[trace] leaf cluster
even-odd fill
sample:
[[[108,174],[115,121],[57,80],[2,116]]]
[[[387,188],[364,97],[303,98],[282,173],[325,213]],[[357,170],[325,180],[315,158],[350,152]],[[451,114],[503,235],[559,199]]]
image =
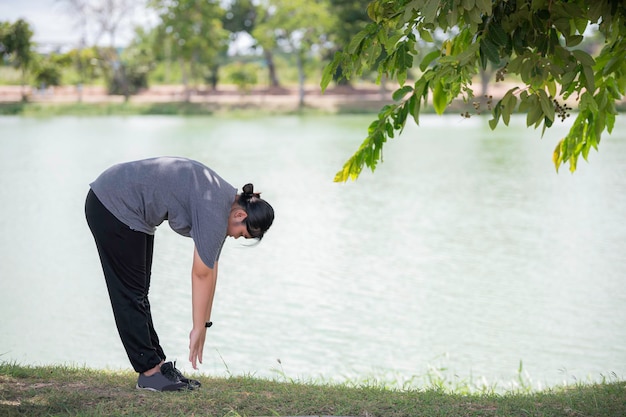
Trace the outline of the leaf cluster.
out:
[[[581,0],[373,0],[367,8],[371,22],[357,34],[343,51],[337,53],[324,71],[321,85],[324,90],[338,71],[348,78],[360,75],[366,69],[377,69],[379,82],[383,77],[397,80],[399,87],[393,94],[394,102],[381,109],[376,120],[369,126],[367,138],[335,177],[336,182],[356,179],[365,165],[374,171],[382,156],[383,144],[403,128],[409,115],[419,124],[420,111],[430,102],[437,114],[443,114],[453,100],[460,98],[467,101],[473,98],[472,80],[480,70],[490,65],[498,69],[499,79],[505,72],[519,78],[524,85],[509,89],[493,107],[489,125],[493,130],[501,120],[507,126],[514,112],[526,113],[527,126],[550,128],[559,117],[563,120],[564,102],[576,102],[578,114],[567,136],[560,141],[554,152],[553,159],[557,169],[566,162],[574,172],[580,154],[586,159],[590,149],[598,147],[602,133],[612,131],[617,113],[615,103],[625,94],[626,80],[626,3],[608,0],[587,1]],[[600,51],[585,50],[583,40],[594,36],[602,36],[605,44]],[[407,83],[409,71],[419,67],[419,75],[413,83]],[[434,39],[442,34],[446,37],[440,48]]]

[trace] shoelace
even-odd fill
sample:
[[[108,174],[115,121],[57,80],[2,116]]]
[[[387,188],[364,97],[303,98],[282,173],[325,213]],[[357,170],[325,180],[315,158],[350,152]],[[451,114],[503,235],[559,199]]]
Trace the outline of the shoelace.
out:
[[[172,372],[175,374],[178,379],[184,382],[188,381],[187,380],[187,379],[176,367],[176,363],[174,360],[173,365]]]
[[[164,376],[171,381],[175,382],[179,382],[181,380],[180,379],[175,368],[166,367],[165,371],[162,366],[161,371]]]

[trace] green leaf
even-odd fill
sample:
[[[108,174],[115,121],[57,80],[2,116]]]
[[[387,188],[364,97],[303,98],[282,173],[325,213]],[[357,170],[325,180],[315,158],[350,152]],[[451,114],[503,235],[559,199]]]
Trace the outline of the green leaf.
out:
[[[553,152],[553,154],[552,159],[555,166],[557,172],[562,162],[561,155],[561,151],[563,144],[564,140],[562,139],[563,140],[559,141]]]
[[[540,106],[543,113],[551,122],[554,121],[555,115],[555,109],[553,104],[544,90],[538,90],[537,94],[538,94]]]
[[[584,66],[588,66],[591,67],[595,64],[595,60],[587,52],[580,50],[573,50],[572,53],[577,60]]]
[[[354,54],[357,50],[358,49],[360,50],[362,46],[364,39],[370,35],[370,33],[367,29],[363,29],[354,35],[354,36],[350,41],[346,50],[348,54]]]
[[[479,48],[479,43],[473,43],[468,46],[465,50],[454,57],[458,61],[458,65],[463,66],[467,65],[471,61],[476,58],[476,53]]]
[[[419,27],[418,30],[420,37],[423,40],[430,43],[434,42],[434,40],[430,32],[431,31],[426,30],[421,27]]]
[[[423,73],[424,72],[431,62],[437,58],[441,55],[441,53],[438,49],[427,54],[422,60],[420,64],[420,69]]]
[[[322,78],[320,83],[322,90],[322,94],[325,90],[332,79],[338,67],[341,56],[341,52],[336,52],[333,59],[324,69],[322,74]]]
[[[586,82],[585,83],[585,88],[586,88],[588,92],[593,93],[595,90],[595,81],[593,69],[589,66],[584,65],[583,68],[584,77]]]
[[[475,23],[473,24],[478,24],[482,23],[482,18],[480,10],[475,8],[471,9],[467,11],[467,16],[469,16],[469,21],[470,24]]]
[[[550,80],[546,82],[546,85],[548,89],[548,91],[551,97],[556,97],[557,93],[557,87],[555,82],[553,81],[555,80]]]
[[[398,89],[393,93],[392,98],[395,101],[399,101],[403,99],[408,93],[413,92],[413,87],[408,85],[406,85]]]
[[[489,25],[488,34],[489,38],[495,45],[502,46],[506,45],[508,41],[508,36],[498,21],[494,21]]]
[[[488,121],[489,125],[491,129],[491,130],[495,130],[501,116],[502,103],[500,100],[492,110],[493,118]]]
[[[444,84],[440,80],[436,85],[433,91],[433,106],[437,114],[442,115],[447,107],[448,102],[447,93],[444,89]]]
[[[538,102],[534,101],[529,107],[527,115],[527,126],[535,125],[542,119],[543,115],[542,107],[541,106]]]
[[[480,10],[483,13],[487,15],[491,15],[492,11],[493,5],[491,0],[476,0],[476,5]]]
[[[426,24],[435,22],[436,14],[441,2],[440,0],[430,0],[427,1],[423,10],[422,11],[423,19]]]
[[[486,57],[490,61],[497,65],[501,64],[500,63],[500,58],[498,50],[495,44],[489,39],[483,38],[480,42],[480,51],[481,55]]]
[[[567,47],[572,47],[578,45],[583,41],[584,37],[581,35],[572,35],[570,36],[565,36],[566,44]]]
[[[406,75],[407,69],[411,68],[413,64],[413,56],[409,52],[406,43],[400,43],[396,49],[395,54],[394,65],[397,70],[397,74],[396,77],[400,85],[403,85],[406,79]]]
[[[405,9],[403,18],[404,22],[408,22],[413,19],[414,13],[414,11],[419,10],[420,5],[421,1],[417,0],[413,0],[405,6]]]
[[[517,104],[517,97],[512,93],[518,89],[518,87],[515,87],[507,91],[507,92],[501,101],[502,109],[502,118],[504,123],[508,126],[510,121],[511,116],[514,111]]]
[[[475,6],[475,0],[462,0],[462,7],[466,10],[472,10]]]
[[[613,56],[604,67],[602,73],[603,76],[606,76],[614,72],[623,64],[624,58],[624,54],[620,54]]]
[[[402,133],[405,126],[407,117],[410,110],[408,101],[398,108],[397,112],[393,115],[394,125],[394,129]]]
[[[607,127],[607,131],[609,134],[612,133],[615,123],[616,115],[612,113],[608,113],[606,117],[607,118],[606,123]]]
[[[420,102],[420,99],[414,94],[412,94],[408,101],[409,111],[417,125],[419,125]]]

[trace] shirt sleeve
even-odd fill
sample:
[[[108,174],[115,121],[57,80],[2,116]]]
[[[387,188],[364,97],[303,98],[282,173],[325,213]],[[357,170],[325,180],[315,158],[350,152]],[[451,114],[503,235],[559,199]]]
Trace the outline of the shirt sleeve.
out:
[[[214,264],[219,258],[226,237],[228,220],[228,213],[224,213],[220,210],[201,209],[199,210],[194,210],[192,222],[191,235],[201,260],[210,268],[214,268]]]
[[[204,195],[197,195],[195,200],[191,207],[191,229],[190,234],[198,251],[200,258],[208,267],[213,268],[216,261],[218,260],[227,235],[228,221],[233,202],[235,201],[237,190],[225,182],[221,187],[214,187],[213,189],[205,191]]]

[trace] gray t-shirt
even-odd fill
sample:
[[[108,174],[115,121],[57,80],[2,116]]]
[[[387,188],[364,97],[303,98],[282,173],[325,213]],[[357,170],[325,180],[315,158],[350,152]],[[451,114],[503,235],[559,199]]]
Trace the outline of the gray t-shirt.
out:
[[[114,165],[102,173],[90,186],[100,201],[116,218],[134,230],[153,235],[157,227],[166,219],[174,231],[184,236],[192,238],[202,261],[212,269],[218,259],[226,237],[229,213],[238,191],[209,168],[198,162],[189,159],[176,157],[159,157]]]

